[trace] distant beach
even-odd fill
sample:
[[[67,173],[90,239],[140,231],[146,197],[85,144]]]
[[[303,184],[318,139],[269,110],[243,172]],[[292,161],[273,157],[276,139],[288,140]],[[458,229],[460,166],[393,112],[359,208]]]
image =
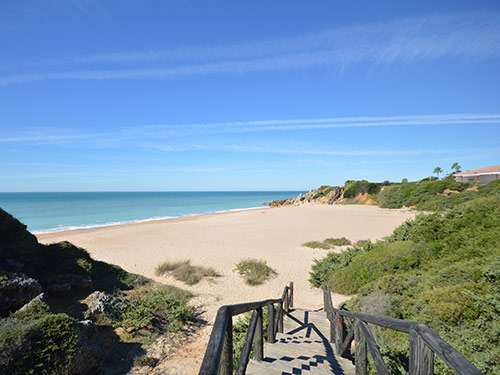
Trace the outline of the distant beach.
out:
[[[321,291],[312,287],[308,281],[312,259],[324,257],[328,251],[301,247],[302,243],[313,240],[323,240],[329,237],[346,237],[352,241],[370,239],[374,241],[388,235],[405,220],[414,217],[415,211],[381,209],[375,206],[353,205],[318,205],[308,204],[297,207],[292,206],[210,215],[201,215],[188,218],[148,222],[87,230],[42,234],[36,235],[42,243],[48,243],[67,240],[88,250],[94,258],[119,265],[128,271],[136,273],[192,291],[196,296],[192,303],[198,305],[208,323],[213,323],[217,309],[222,305],[277,297],[286,283],[294,281],[296,291],[296,306],[313,309],[322,307]],[[170,277],[158,277],[154,275],[155,266],[164,261],[173,261],[190,259],[192,264],[212,267],[222,276],[211,280],[203,280],[198,284],[190,287]],[[235,264],[245,258],[263,259],[277,272],[277,276],[259,287],[248,286],[234,271]],[[197,337],[178,354],[179,358],[175,363],[182,363],[183,369],[192,369],[184,373],[196,373],[211,329],[209,325],[202,329]],[[334,295],[335,305],[345,300],[346,296]],[[341,251],[341,247],[332,251]]]
[[[134,223],[172,219],[202,214],[210,214],[231,211],[236,211],[262,207],[264,203],[277,199],[284,199],[301,193],[296,191],[279,191],[275,192],[257,191],[248,192],[70,192],[38,193],[0,193],[0,207],[13,215],[28,226],[28,230],[35,234],[97,228]]]

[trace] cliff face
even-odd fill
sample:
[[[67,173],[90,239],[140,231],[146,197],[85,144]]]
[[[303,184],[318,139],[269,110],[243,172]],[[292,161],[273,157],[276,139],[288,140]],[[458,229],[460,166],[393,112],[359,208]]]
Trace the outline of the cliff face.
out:
[[[290,205],[297,206],[308,203],[325,204],[334,204],[338,200],[342,198],[344,189],[341,187],[336,187],[324,186],[318,189],[313,189],[307,193],[303,194],[299,194],[299,196],[286,199],[282,200],[276,200],[265,204],[272,207],[277,207]]]

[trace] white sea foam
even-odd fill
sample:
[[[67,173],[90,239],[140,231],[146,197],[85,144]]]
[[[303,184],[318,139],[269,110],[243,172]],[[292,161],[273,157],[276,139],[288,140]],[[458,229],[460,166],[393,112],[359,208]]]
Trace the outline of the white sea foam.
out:
[[[158,221],[162,221],[183,218],[195,216],[200,215],[211,215],[228,212],[238,212],[259,209],[270,208],[266,206],[258,206],[256,207],[244,208],[240,208],[224,210],[215,211],[203,213],[197,213],[174,216],[154,217],[145,219],[141,219],[125,221],[121,221],[111,222],[99,224],[79,225],[71,226],[62,226],[45,230],[31,232],[34,234],[42,234],[63,232],[74,231],[89,230],[101,228],[119,226],[123,225]]]

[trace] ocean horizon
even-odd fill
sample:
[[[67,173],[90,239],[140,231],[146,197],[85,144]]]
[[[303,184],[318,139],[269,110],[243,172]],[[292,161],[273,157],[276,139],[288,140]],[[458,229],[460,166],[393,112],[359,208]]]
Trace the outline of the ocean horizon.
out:
[[[28,226],[29,231],[36,234],[65,231],[90,229],[142,222],[174,219],[202,214],[213,214],[232,211],[238,211],[265,207],[264,203],[279,199],[283,199],[298,195],[305,191],[225,191],[215,192],[210,192],[36,192],[0,193],[0,207]]]

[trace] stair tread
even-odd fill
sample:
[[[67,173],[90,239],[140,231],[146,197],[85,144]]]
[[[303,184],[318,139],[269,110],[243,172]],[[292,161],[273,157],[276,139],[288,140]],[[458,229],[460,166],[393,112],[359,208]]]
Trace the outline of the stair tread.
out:
[[[328,340],[330,333],[330,323],[323,311],[310,311],[303,309],[297,308],[292,310],[284,317],[284,333],[276,334],[276,343],[264,343],[264,353],[265,357],[263,361],[250,360],[246,374],[251,375],[271,375],[278,374],[282,375],[305,374],[315,375],[338,374],[350,375],[355,373],[355,368],[351,361],[335,355],[332,345]]]

